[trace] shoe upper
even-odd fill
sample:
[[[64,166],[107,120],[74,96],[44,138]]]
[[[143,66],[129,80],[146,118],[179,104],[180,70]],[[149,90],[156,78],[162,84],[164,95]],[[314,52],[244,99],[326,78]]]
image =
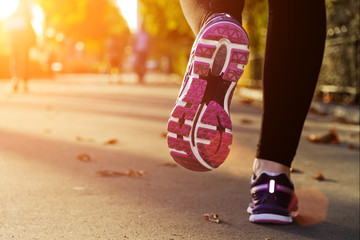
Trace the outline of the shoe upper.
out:
[[[252,200],[250,207],[252,211],[251,214],[261,214],[265,213],[289,216],[289,210],[288,210],[291,200],[292,195],[294,191],[294,187],[291,181],[285,174],[281,173],[273,173],[263,172],[257,177],[253,176],[250,185],[250,189]]]

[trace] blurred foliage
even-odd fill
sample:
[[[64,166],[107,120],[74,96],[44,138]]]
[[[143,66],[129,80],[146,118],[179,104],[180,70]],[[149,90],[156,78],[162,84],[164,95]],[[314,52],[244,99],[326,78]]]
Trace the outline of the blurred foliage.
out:
[[[265,46],[265,41],[267,29],[268,15],[268,5],[266,0],[260,0],[256,1],[246,1],[243,13],[243,24],[248,34],[250,43],[251,53],[253,58],[260,58],[264,56]]]
[[[140,0],[140,13],[148,31],[153,35],[163,39],[174,40],[180,40],[177,38],[184,38],[188,40],[195,38],[185,19],[183,15],[181,7],[179,1],[175,0]]]
[[[349,86],[359,88],[359,7],[359,0],[326,0],[327,16],[327,39],[323,66],[319,80],[319,84],[326,84],[342,86]],[[176,72],[182,74],[186,66],[187,57],[189,53],[194,38],[192,32],[183,16],[179,2],[174,0],[140,0],[141,4],[141,13],[148,31],[154,36],[155,40],[154,51],[155,55],[171,56],[177,67]],[[261,86],[262,67],[265,49],[268,15],[268,4],[266,0],[260,0],[256,1],[246,1],[243,13],[243,24],[249,35],[250,41],[250,62],[243,79],[249,79],[244,85]]]
[[[194,35],[184,18],[180,4],[178,0],[140,0],[140,11],[145,29],[153,36],[152,52],[151,55],[156,59],[166,56],[170,62],[171,67],[170,71],[182,75],[185,70],[192,43],[194,39]]]
[[[140,12],[142,16],[145,27],[152,35],[154,39],[153,50],[153,56],[157,57],[164,56],[168,56],[171,60],[174,72],[179,74],[183,74],[186,67],[187,61],[194,38],[193,33],[183,15],[179,1],[175,0],[140,0]],[[255,59],[253,71],[256,74],[261,73],[261,67],[256,61],[263,59],[266,32],[267,18],[267,1],[263,0],[257,1],[247,1],[244,10],[244,25],[246,29],[250,34],[251,58]]]
[[[268,16],[268,4],[266,0],[259,0],[257,1],[245,1],[245,5],[243,13],[243,25],[248,34],[249,38],[249,44],[250,54],[249,63],[246,67],[243,77],[241,78],[240,85],[244,85],[256,87],[260,87],[261,83],[263,64],[264,55],[265,49],[267,28]]]
[[[355,87],[359,93],[359,49],[360,28],[359,24],[360,20],[360,11],[359,13],[360,4],[358,0],[326,0],[327,14],[327,39],[323,65],[319,80],[319,84],[324,85],[333,85],[343,87]]]
[[[57,32],[61,32],[66,36],[78,41],[83,41],[94,51],[98,53],[102,50],[103,45],[105,41],[109,36],[114,35],[122,37],[127,44],[127,39],[130,33],[129,29],[125,20],[120,13],[118,8],[113,0],[37,0],[37,1],[45,13],[45,29],[53,29]]]
[[[128,42],[130,32],[125,20],[121,15],[117,6],[115,0],[32,0],[41,6],[45,14],[45,32],[51,28],[57,34],[63,34],[66,39],[59,41],[53,37],[52,42],[62,45],[57,51],[66,54],[65,41],[69,38],[74,45],[79,41],[84,42],[86,47],[86,54],[100,59],[104,52],[104,43],[109,36],[116,36],[124,47]],[[319,84],[355,87],[359,90],[359,20],[359,0],[326,0],[327,14],[327,39],[323,66],[319,80]],[[139,10],[144,27],[152,36],[152,46],[150,58],[161,62],[165,57],[171,66],[169,71],[182,75],[185,70],[193,41],[194,36],[184,17],[178,0],[139,0]],[[250,63],[242,79],[251,79],[243,85],[261,86],[261,76],[265,47],[267,27],[267,0],[258,0],[256,1],[246,1],[243,13],[243,24],[249,35],[250,41]]]

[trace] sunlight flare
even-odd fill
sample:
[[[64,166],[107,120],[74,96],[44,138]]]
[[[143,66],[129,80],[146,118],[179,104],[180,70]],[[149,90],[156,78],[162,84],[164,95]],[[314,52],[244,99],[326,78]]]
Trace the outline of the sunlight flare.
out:
[[[117,0],[117,4],[120,9],[121,13],[126,21],[127,21],[129,27],[132,32],[136,31],[138,26],[138,16],[137,11],[138,5],[137,0]]]
[[[0,0],[0,18],[5,18],[9,16],[13,13],[14,13],[18,6],[18,0]]]

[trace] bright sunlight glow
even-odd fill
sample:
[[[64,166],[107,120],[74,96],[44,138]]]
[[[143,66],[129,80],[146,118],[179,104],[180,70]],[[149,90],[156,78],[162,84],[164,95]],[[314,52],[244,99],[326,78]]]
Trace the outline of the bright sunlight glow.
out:
[[[31,10],[32,12],[32,25],[37,35],[42,35],[43,31],[43,26],[45,17],[44,13],[39,5],[34,5]]]
[[[117,5],[119,6],[121,13],[127,22],[131,31],[136,31],[138,26],[137,5],[137,0],[117,0]]]
[[[18,5],[18,0],[0,0],[0,18],[4,18],[9,16],[17,9]]]

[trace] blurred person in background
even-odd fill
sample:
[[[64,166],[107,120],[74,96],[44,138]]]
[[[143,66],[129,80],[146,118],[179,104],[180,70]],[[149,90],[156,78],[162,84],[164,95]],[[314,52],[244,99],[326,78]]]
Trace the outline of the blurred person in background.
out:
[[[20,84],[22,81],[24,90],[26,93],[28,90],[29,59],[29,52],[30,48],[36,45],[36,37],[35,32],[31,24],[30,6],[28,0],[20,0],[18,6],[18,7],[14,13],[6,19],[4,28],[7,33],[9,38],[10,50],[10,71],[12,78],[12,87],[15,93],[18,89]]]
[[[293,214],[297,209],[297,202],[292,181],[290,179],[290,167],[295,156],[305,119],[311,103],[322,63],[326,32],[325,0],[268,0],[269,12],[266,48],[263,78],[263,93],[264,99],[261,132],[253,165],[253,174],[250,181],[251,201],[247,209],[250,222],[291,224]],[[234,89],[249,59],[249,42],[247,34],[241,24],[244,0],[180,0],[184,15],[196,36],[179,96],[168,123],[168,142],[170,153],[176,162],[188,169],[196,171],[209,171],[218,167],[227,158],[232,140],[232,126],[230,118],[229,108]]]
[[[146,72],[146,63],[149,51],[150,45],[150,34],[146,32],[144,28],[144,24],[141,24],[139,29],[137,33],[135,34],[134,39],[133,48],[133,52],[135,57],[134,62],[134,69],[136,73],[138,76],[138,80],[140,84],[144,84],[144,76]]]
[[[122,48],[119,40],[117,36],[115,35],[111,35],[107,40],[105,44],[107,63],[108,61],[107,73],[109,77],[109,83],[114,82],[118,82],[118,78],[122,67],[122,63],[124,52],[124,47]]]

